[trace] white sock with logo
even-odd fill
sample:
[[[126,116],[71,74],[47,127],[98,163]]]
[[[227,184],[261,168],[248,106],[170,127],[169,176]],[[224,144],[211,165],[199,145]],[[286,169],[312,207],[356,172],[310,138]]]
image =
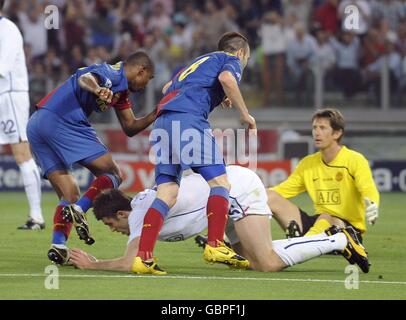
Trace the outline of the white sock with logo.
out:
[[[30,210],[30,217],[34,220],[39,223],[43,223],[44,221],[42,214],[41,205],[41,179],[38,167],[33,159],[31,159],[19,165],[26,194],[28,199]]]
[[[318,235],[294,238],[283,240],[277,240],[273,241],[273,248],[278,255],[286,265],[291,266],[304,262],[311,259],[336,250],[343,251],[347,244],[347,237],[342,233],[340,232],[330,237],[323,233]]]

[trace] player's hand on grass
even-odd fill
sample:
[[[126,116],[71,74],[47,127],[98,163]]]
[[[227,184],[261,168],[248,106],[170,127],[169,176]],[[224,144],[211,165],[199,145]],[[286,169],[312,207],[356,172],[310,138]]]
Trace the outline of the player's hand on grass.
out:
[[[107,102],[108,103],[112,103],[113,93],[110,89],[102,87],[100,87],[96,89],[95,94],[102,100]]]
[[[79,249],[74,248],[69,250],[70,262],[76,267],[80,269],[90,269],[92,262],[98,261],[97,260],[97,259],[91,255]]]
[[[366,219],[368,223],[368,224],[372,225],[375,224],[377,219],[379,215],[378,207],[376,203],[372,202],[369,198],[364,198],[365,205],[366,211]]]
[[[256,122],[255,118],[248,114],[247,116],[241,116],[240,120],[242,125],[246,124],[248,125],[248,129],[255,130],[255,134],[257,129]]]
[[[222,108],[226,109],[227,108],[231,109],[232,107],[232,103],[230,99],[229,98],[225,98],[221,103]]]

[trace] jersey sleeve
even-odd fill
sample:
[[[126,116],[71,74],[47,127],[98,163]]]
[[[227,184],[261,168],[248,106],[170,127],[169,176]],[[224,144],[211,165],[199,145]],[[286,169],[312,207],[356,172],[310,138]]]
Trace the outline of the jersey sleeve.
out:
[[[15,61],[15,54],[19,51],[18,48],[23,45],[21,37],[16,30],[11,29],[13,28],[7,28],[7,34],[0,34],[0,77],[6,77],[13,67],[13,61]]]
[[[373,178],[371,170],[369,164],[367,160],[363,155],[359,154],[357,157],[353,157],[355,161],[352,161],[352,175],[354,176],[356,188],[360,193],[363,198],[367,197],[373,202],[375,202],[379,207],[380,196]]]
[[[118,98],[117,102],[115,102],[113,107],[117,110],[121,110],[130,109],[131,107],[131,103],[129,99],[129,93],[128,90],[124,91],[116,94],[119,94],[119,98]]]
[[[99,83],[100,86],[111,89],[114,93],[126,90],[128,89],[128,85],[127,80],[119,64],[111,65],[104,63],[105,64],[96,65],[90,72],[98,77]]]
[[[289,176],[287,180],[286,180],[280,184],[270,189],[275,191],[283,197],[286,198],[291,198],[296,196],[300,194],[301,193],[306,191],[306,189],[303,176],[303,163],[299,162],[298,166],[296,168],[293,173]]]
[[[223,66],[221,70],[220,69],[220,73],[224,71],[229,71],[235,78],[238,84],[240,84],[242,76],[242,72],[241,63],[239,59],[237,57],[233,56],[227,56],[227,57]]]

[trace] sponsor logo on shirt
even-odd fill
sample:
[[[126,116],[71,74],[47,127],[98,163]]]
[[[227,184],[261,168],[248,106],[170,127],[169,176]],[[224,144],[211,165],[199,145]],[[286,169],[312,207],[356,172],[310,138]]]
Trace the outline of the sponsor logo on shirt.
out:
[[[341,197],[339,189],[329,189],[327,190],[317,190],[316,193],[316,201],[317,205],[340,205],[341,203]]]

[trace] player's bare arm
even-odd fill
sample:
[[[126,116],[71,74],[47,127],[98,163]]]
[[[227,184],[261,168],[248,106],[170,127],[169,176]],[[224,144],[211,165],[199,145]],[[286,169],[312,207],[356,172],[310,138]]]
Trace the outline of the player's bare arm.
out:
[[[237,108],[240,113],[240,119],[242,124],[248,124],[248,129],[256,129],[256,122],[254,118],[250,115],[244,101],[236,80],[232,74],[228,71],[223,71],[218,78],[228,99],[230,100],[231,104]]]
[[[156,108],[152,112],[145,116],[140,118],[136,118],[132,110],[133,109],[116,110],[115,110],[121,126],[123,130],[127,136],[131,137],[144,130],[154,122],[156,118]]]
[[[70,260],[77,268],[81,269],[102,270],[111,271],[130,272],[131,270],[132,264],[138,250],[139,242],[140,237],[135,237],[128,245],[125,254],[120,258],[105,260],[98,260],[87,253],[81,250],[76,248],[69,250]]]
[[[78,80],[79,86],[83,89],[93,93],[97,96],[104,101],[108,102],[106,103],[111,103],[113,97],[113,93],[110,89],[102,87],[100,87],[95,76],[90,73],[87,73],[81,76],[80,76]]]

